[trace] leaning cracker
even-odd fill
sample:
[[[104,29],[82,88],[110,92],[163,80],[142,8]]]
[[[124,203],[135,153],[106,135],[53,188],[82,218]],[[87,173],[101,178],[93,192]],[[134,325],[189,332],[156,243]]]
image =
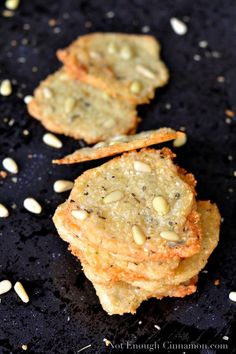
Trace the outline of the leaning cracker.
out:
[[[71,79],[67,74],[64,69],[63,68],[51,75],[39,85],[34,94],[34,98],[28,103],[28,111],[32,116],[40,121],[49,130],[53,132],[70,136],[76,139],[83,139],[88,143],[95,143],[118,134],[128,134],[134,132],[138,123],[137,113],[134,106],[122,100],[115,99],[101,91],[91,86],[76,80]]]
[[[99,167],[87,171],[76,180],[67,203],[67,214],[71,225],[80,235],[91,243],[112,252],[141,261],[147,259],[154,260],[171,258],[176,256],[183,257],[188,257],[199,251],[201,231],[199,225],[199,218],[196,208],[195,195],[192,188],[183,178],[179,176],[178,169],[172,162],[173,155],[169,149],[156,150],[152,149],[143,149],[139,151],[133,151],[113,159]],[[153,199],[161,195],[166,201],[169,207],[164,216],[159,214]],[[86,210],[87,216],[85,220],[77,220],[73,215],[73,210]]]
[[[155,88],[163,86],[167,83],[169,76],[168,70],[160,58],[160,44],[154,37],[147,35],[135,35],[116,33],[93,33],[81,37],[73,42],[69,47],[62,50],[58,50],[57,54],[58,58],[62,61],[66,69],[71,76],[105,91],[115,97],[121,97],[135,104],[148,102],[154,95]]]
[[[134,150],[149,146],[176,139],[179,133],[170,128],[159,128],[161,129],[142,132],[134,135],[123,135],[115,136],[104,141],[99,143],[92,147],[87,147],[77,150],[73,153],[62,158],[61,159],[53,160],[53,163],[60,164],[71,164],[86,161],[99,159],[105,157],[111,156],[122,153],[126,151]]]

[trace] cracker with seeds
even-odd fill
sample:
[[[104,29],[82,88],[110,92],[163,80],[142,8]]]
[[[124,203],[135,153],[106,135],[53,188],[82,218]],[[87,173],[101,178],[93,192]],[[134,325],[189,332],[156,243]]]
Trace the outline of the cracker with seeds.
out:
[[[75,151],[75,152],[60,159],[54,160],[53,163],[60,164],[70,164],[77,163],[85,161],[94,160],[122,153],[128,151],[134,150],[153,145],[165,142],[176,139],[179,133],[174,130],[170,128],[161,128],[157,130],[146,131],[142,132],[132,135],[118,135],[110,138],[105,141],[100,142],[92,147],[86,147]]]
[[[94,33],[80,37],[76,40],[67,48],[57,51],[57,56],[63,63],[66,69],[71,76],[105,91],[115,97],[120,97],[132,103],[138,104],[148,102],[154,97],[155,89],[164,85],[167,83],[169,76],[168,70],[160,58],[160,44],[154,37],[147,35],[135,35],[116,33]]]
[[[137,114],[135,106],[122,100],[113,98],[102,91],[91,86],[69,77],[63,68],[60,70],[49,76],[41,83],[34,93],[34,97],[28,104],[28,111],[32,116],[40,121],[49,130],[53,132],[70,136],[76,139],[82,139],[90,144],[98,142],[119,134],[127,134],[135,132],[138,121]]]
[[[70,195],[67,205],[67,214],[72,227],[77,227],[77,231],[90,242],[109,251],[141,261],[147,259],[151,260],[166,259],[177,256],[182,257],[188,257],[199,251],[200,243],[199,217],[196,208],[195,195],[192,188],[178,173],[178,169],[172,161],[173,156],[169,149],[158,150],[150,149],[143,149],[138,152],[134,151],[124,154],[120,157],[115,158],[99,167],[87,171],[77,179]],[[73,215],[73,210],[78,210],[84,212],[86,217],[82,220],[76,219]]]

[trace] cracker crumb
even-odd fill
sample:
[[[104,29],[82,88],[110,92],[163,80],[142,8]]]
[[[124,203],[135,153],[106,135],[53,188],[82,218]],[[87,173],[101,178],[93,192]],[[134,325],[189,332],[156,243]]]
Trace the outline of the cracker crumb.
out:
[[[52,18],[51,20],[50,18],[48,22],[49,26],[53,27],[56,26],[57,22],[57,20]]]
[[[193,57],[194,60],[196,61],[200,61],[201,60],[201,56],[199,54],[195,54]]]
[[[225,81],[225,77],[223,76],[219,76],[218,75],[217,80],[219,83],[224,83]]]
[[[2,171],[1,169],[0,173],[0,177],[5,179],[7,176],[7,172],[6,171]]]
[[[202,40],[201,42],[200,40],[198,44],[200,48],[206,48],[208,46],[208,42],[206,40]]]
[[[150,32],[150,27],[147,25],[143,26],[141,29],[142,33],[146,33]]]
[[[215,280],[214,281],[214,285],[216,286],[220,285],[220,281],[221,280],[217,279]]]
[[[27,344],[23,344],[22,346],[22,350],[26,351],[28,349],[28,345]]]
[[[224,113],[228,116],[226,117],[233,118],[235,114],[234,111],[233,111],[229,109],[228,109],[224,111],[226,112]]]
[[[2,12],[2,16],[7,18],[12,17],[14,16],[14,12],[9,10],[3,10]]]
[[[110,11],[106,13],[106,17],[110,19],[115,17],[115,13],[112,11]]]
[[[232,123],[231,118],[228,118],[228,116],[225,120],[226,125],[227,124],[231,124]]]

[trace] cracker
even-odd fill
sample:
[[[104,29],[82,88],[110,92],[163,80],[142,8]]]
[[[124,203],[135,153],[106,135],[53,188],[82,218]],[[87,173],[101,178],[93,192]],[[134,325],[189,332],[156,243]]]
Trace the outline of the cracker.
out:
[[[67,213],[70,224],[74,229],[92,244],[103,248],[110,252],[117,253],[122,257],[128,256],[132,259],[141,261],[146,259],[155,260],[165,259],[173,257],[189,257],[200,250],[200,235],[199,218],[196,208],[193,190],[178,174],[178,169],[172,161],[173,155],[169,149],[156,150],[152,149],[143,149],[139,152],[133,151],[113,159],[99,167],[87,171],[76,180],[67,204]],[[170,210],[165,216],[160,216],[154,209],[152,203],[155,195],[161,195],[169,202]],[[132,229],[133,225],[138,225],[145,235],[146,239],[144,244],[140,246],[134,240]],[[178,242],[171,242],[159,236],[161,231],[175,231],[179,238]],[[71,213],[75,209],[85,209],[89,214],[85,220],[81,221],[74,218]],[[121,199],[112,203],[104,204],[104,198],[115,191],[121,192]],[[138,172],[133,168],[137,161],[146,165],[151,169],[147,172]]]
[[[105,91],[115,97],[120,97],[135,104],[148,102],[154,95],[155,88],[163,86],[167,83],[169,76],[168,70],[165,65],[160,59],[160,44],[154,37],[147,35],[135,35],[116,33],[94,33],[83,36],[76,40],[66,49],[57,51],[57,56],[63,63],[71,76]]]
[[[73,153],[62,158],[61,159],[53,160],[53,163],[60,164],[70,164],[93,160],[115,155],[128,151],[134,150],[165,142],[176,139],[179,133],[170,128],[161,128],[157,130],[152,130],[138,133],[133,135],[118,135],[110,138],[91,147],[87,147],[77,150]]]
[[[49,130],[53,132],[70,136],[76,139],[83,139],[88,143],[95,143],[99,141],[104,140],[118,134],[128,134],[134,132],[138,123],[137,113],[134,105],[128,103],[123,100],[116,99],[93,87],[77,80],[71,79],[67,74],[64,69],[60,70],[49,76],[41,83],[34,93],[34,97],[28,104],[28,111],[32,116],[40,121]]]

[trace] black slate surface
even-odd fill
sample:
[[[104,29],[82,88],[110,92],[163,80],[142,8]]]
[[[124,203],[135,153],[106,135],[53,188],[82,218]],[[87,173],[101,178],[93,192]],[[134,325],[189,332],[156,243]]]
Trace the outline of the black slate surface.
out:
[[[132,353],[150,352],[153,345],[153,352],[198,353],[234,353],[233,322],[236,305],[228,299],[229,292],[236,289],[235,274],[236,179],[233,174],[236,169],[236,116],[227,124],[225,112],[226,108],[236,111],[236,23],[236,2],[228,0],[222,1],[152,0],[113,1],[97,0],[78,1],[72,0],[49,1],[38,0],[30,1],[22,0],[19,8],[11,19],[0,15],[0,79],[8,78],[14,81],[14,93],[9,97],[0,97],[0,162],[6,156],[11,156],[19,163],[20,171],[15,181],[11,175],[0,181],[0,201],[10,208],[10,218],[0,220],[0,280],[7,278],[14,282],[21,279],[31,299],[29,304],[23,304],[13,291],[0,297],[0,353],[22,353],[21,344],[28,344],[28,353],[50,353],[65,354],[76,353],[82,348],[91,344],[83,353],[128,352]],[[78,166],[60,167],[50,165],[52,159],[73,151],[81,143],[62,137],[64,148],[59,151],[42,144],[42,137],[45,131],[39,123],[29,117],[22,97],[31,93],[40,80],[60,66],[55,57],[55,50],[65,46],[80,34],[97,31],[121,31],[131,33],[141,33],[150,26],[150,33],[161,41],[163,49],[162,53],[171,73],[171,80],[166,87],[158,91],[155,100],[139,109],[143,121],[138,130],[146,130],[163,126],[186,127],[189,138],[188,144],[177,150],[179,164],[196,175],[198,182],[198,194],[200,199],[210,199],[218,204],[224,219],[219,246],[211,257],[206,268],[209,272],[200,274],[198,290],[194,295],[181,299],[151,300],[142,304],[136,315],[108,316],[102,309],[91,284],[85,279],[78,262],[68,253],[66,244],[57,236],[51,217],[57,205],[65,200],[67,193],[60,195],[53,192],[53,182],[60,178],[75,178],[84,171],[100,163],[85,163]],[[33,196],[41,202],[44,210],[42,215],[36,217],[22,208],[22,201],[29,196]],[[179,36],[170,28],[169,19],[174,16],[183,19],[188,24],[188,33],[184,36]],[[198,349],[171,349],[170,343],[198,345]],[[116,349],[106,348],[103,337],[110,339]],[[200,48],[198,44],[202,39],[208,42],[208,48]],[[56,19],[55,27],[48,24],[50,19]],[[220,286],[214,286],[214,279],[220,279]],[[228,349],[218,350],[222,344],[228,345]],[[23,134],[24,128],[29,130],[28,137]],[[5,9],[1,1],[0,14]],[[199,55],[201,60],[194,60],[194,55]],[[229,341],[222,340],[223,336],[229,336]],[[160,326],[161,330],[154,328],[155,323]]]

